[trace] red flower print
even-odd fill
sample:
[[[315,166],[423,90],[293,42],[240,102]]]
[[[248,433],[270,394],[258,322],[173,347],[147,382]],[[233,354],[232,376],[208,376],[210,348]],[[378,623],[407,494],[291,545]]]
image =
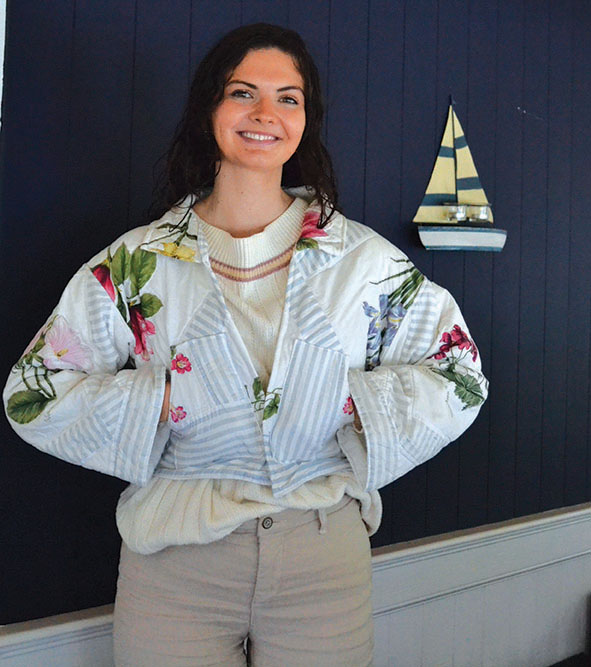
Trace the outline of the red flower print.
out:
[[[349,396],[346,401],[343,407],[343,412],[346,414],[353,414],[354,410],[352,397],[350,396]]]
[[[97,279],[103,287],[113,302],[116,300],[115,289],[112,282],[109,268],[102,264],[94,268],[92,272]]]
[[[148,361],[153,351],[148,342],[147,335],[155,335],[155,328],[154,324],[145,318],[141,312],[140,306],[131,306],[129,309],[130,325],[134,335],[136,344],[134,350],[135,354],[139,354],[144,361]]]
[[[472,343],[465,332],[456,324],[453,328],[450,334],[452,342],[452,346],[457,346],[461,349],[471,349]]]
[[[305,213],[300,238],[301,239],[319,237],[324,237],[328,235],[323,229],[319,229],[317,226],[320,216],[319,212],[315,210],[312,210]]]
[[[183,406],[178,406],[176,407],[172,406],[170,410],[170,416],[173,422],[176,423],[184,419],[187,413],[184,410]]]
[[[461,350],[471,350],[472,360],[475,361],[478,355],[477,349],[474,343],[460,327],[461,326],[455,324],[450,332],[444,332],[441,337],[439,351],[429,357],[439,360],[444,359],[449,351],[454,347],[457,347]]]
[[[171,368],[172,370],[182,374],[186,372],[191,372],[192,368],[191,364],[187,357],[179,353],[172,359]]]

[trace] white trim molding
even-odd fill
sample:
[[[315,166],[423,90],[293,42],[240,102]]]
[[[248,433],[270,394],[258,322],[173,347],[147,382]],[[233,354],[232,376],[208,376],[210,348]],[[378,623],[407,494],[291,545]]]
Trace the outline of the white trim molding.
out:
[[[374,615],[386,614],[400,608],[450,595],[591,554],[591,503],[564,510],[554,510],[529,517],[419,540],[373,549]]]
[[[373,601],[376,642],[374,667],[427,667],[447,665],[458,667],[509,667],[513,666],[544,667],[586,650],[591,592],[591,503],[500,523],[373,550]],[[112,604],[98,608],[0,627],[0,664],[15,667],[91,665],[95,667],[112,667]]]

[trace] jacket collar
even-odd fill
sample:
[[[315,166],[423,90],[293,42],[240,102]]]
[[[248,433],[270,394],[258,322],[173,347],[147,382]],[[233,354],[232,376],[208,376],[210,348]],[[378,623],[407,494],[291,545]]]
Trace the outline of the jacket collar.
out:
[[[161,218],[151,223],[141,245],[143,249],[183,261],[202,263],[209,261],[206,242],[199,219],[193,212],[192,207],[196,199],[195,195],[188,195],[185,199],[170,210]],[[287,194],[304,198],[309,204],[304,215],[302,234],[296,245],[295,256],[313,252],[319,252],[334,256],[342,255],[344,248],[345,220],[341,213],[335,213],[323,230],[316,227],[320,214],[320,208],[306,187],[286,189]]]

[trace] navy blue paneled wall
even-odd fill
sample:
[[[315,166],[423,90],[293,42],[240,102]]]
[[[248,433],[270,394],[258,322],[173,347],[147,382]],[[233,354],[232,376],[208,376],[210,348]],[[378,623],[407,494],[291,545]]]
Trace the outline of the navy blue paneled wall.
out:
[[[104,0],[100,2],[11,0],[8,5],[1,155],[0,266],[4,312],[2,371],[3,377],[51,309],[75,268],[125,230],[142,222],[150,201],[154,163],[164,152],[179,117],[195,63],[222,33],[238,25],[263,20],[287,25],[302,33],[319,65],[327,100],[326,140],[337,167],[344,213],[365,222],[399,245],[428,276],[451,290],[464,311],[491,383],[490,398],[470,431],[432,460],[382,491],[385,519],[372,544],[376,546],[590,501],[589,404],[591,245],[591,132],[591,6],[584,0],[250,0]],[[0,624],[111,602],[114,598],[119,542],[114,523],[114,506],[124,483],[52,459],[21,442],[1,420],[0,572]],[[419,246],[411,221],[424,192],[441,134],[451,93],[499,226],[509,231],[503,253],[428,253]]]

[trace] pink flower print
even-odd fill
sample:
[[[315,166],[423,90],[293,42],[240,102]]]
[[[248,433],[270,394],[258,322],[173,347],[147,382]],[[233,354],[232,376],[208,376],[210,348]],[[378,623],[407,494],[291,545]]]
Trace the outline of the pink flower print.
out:
[[[315,210],[311,210],[305,213],[302,228],[302,232],[300,236],[301,239],[327,236],[327,234],[324,230],[317,227],[318,222],[320,218],[320,212]]]
[[[171,368],[172,370],[182,374],[186,372],[190,372],[192,369],[191,363],[187,357],[179,353],[172,359]]]
[[[66,320],[61,316],[57,316],[50,327],[46,332],[44,338],[45,344],[38,353],[42,359],[45,367],[52,370],[76,370],[89,371],[91,364],[91,350],[82,343],[77,333],[69,327]]]
[[[111,279],[110,271],[108,267],[103,264],[100,264],[91,271],[103,287],[113,302],[116,300],[115,289]]]
[[[155,328],[154,324],[145,318],[141,312],[140,306],[132,306],[129,308],[130,326],[134,335],[136,344],[134,350],[135,354],[140,355],[144,361],[148,361],[150,357],[154,352],[148,342],[147,336],[156,334]]]
[[[315,239],[319,237],[326,237],[327,233],[323,229],[319,229],[317,226],[320,216],[319,210],[310,210],[305,213],[300,238],[296,245],[296,250],[300,250],[306,248],[318,248],[318,243]]]
[[[354,413],[354,409],[352,397],[350,395],[345,402],[344,406],[343,407],[343,412],[350,415]]]
[[[176,423],[182,420],[186,417],[186,412],[183,408],[183,406],[176,406],[178,407],[171,406],[170,411],[170,416],[173,422]]]
[[[437,353],[433,355],[432,354],[432,358],[437,359],[435,360],[440,360],[444,358],[445,358],[446,354],[444,351],[441,351]]]

